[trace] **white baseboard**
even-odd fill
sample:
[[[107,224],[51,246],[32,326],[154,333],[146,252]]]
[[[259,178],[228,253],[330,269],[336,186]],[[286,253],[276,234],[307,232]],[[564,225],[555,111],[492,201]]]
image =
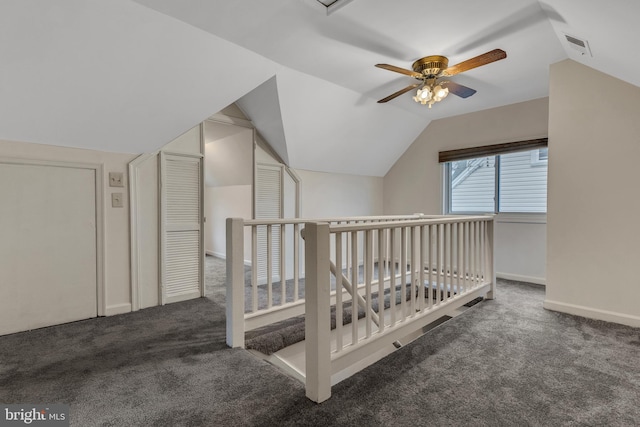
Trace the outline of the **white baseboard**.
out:
[[[207,250],[205,251],[206,255],[214,256],[226,260],[226,254],[224,253],[216,252]],[[249,260],[244,260],[244,265],[247,266],[251,266],[251,261]]]
[[[107,306],[105,312],[105,316],[109,316],[121,314],[128,313],[132,311],[132,305],[129,303],[122,303],[124,304],[120,304],[109,306]]]
[[[634,327],[640,327],[640,317],[631,315],[588,307],[571,304],[548,300],[545,299],[543,307],[548,310],[561,312],[579,316],[594,319],[626,325]]]
[[[496,277],[503,279],[530,283],[542,285],[546,285],[546,278],[542,277],[537,277],[521,275],[506,273],[496,272]]]

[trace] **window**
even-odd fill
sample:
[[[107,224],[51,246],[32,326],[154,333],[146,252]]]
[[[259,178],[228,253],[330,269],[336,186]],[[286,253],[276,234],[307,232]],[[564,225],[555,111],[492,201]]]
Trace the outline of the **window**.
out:
[[[548,152],[546,147],[537,149],[446,162],[446,213],[502,212],[517,213],[546,213]]]
[[[449,171],[450,191],[450,199],[449,212],[493,212],[495,203],[496,156],[478,158],[447,163]]]

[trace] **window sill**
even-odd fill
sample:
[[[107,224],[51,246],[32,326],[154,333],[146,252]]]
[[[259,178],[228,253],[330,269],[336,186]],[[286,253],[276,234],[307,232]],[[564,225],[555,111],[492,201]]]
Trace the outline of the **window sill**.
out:
[[[547,221],[547,217],[546,213],[498,213],[495,218],[496,222],[501,223],[517,223],[540,224],[546,224]]]

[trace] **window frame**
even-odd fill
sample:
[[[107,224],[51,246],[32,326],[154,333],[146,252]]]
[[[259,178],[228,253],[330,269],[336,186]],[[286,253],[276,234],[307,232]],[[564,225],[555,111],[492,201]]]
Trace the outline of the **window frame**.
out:
[[[451,169],[453,161],[443,162],[444,184],[443,194],[444,208],[444,213],[448,215],[480,215],[485,214],[517,216],[527,216],[546,217],[547,212],[533,212],[529,211],[515,212],[503,212],[499,210],[500,198],[500,186],[501,156],[508,153],[495,154],[482,156],[478,156],[475,158],[488,157],[495,157],[494,198],[494,206],[493,211],[452,211],[452,203],[453,201],[451,188],[452,184],[451,173]],[[540,159],[539,155],[541,147],[536,149],[522,151],[531,151],[531,166],[544,166],[548,164],[548,155],[546,159]]]
[[[542,149],[543,148],[537,149],[531,151],[531,165],[534,166],[543,166],[548,165],[548,150],[547,153],[547,157],[545,158],[540,158],[540,152]]]

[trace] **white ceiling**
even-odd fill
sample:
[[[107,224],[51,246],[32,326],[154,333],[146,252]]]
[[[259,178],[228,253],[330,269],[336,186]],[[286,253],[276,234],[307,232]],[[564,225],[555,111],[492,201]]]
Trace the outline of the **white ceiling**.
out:
[[[111,0],[107,2],[96,0],[2,0],[0,8],[0,139],[15,140],[132,153],[153,151],[236,100],[261,133],[293,167],[312,170],[382,176],[432,120],[548,96],[548,65],[568,57],[640,87],[640,57],[634,52],[640,31],[635,21],[640,14],[640,2],[629,0],[484,0],[451,0],[443,3],[430,0],[354,0],[328,16],[317,0]],[[377,63],[388,63],[405,68],[424,55],[442,54],[454,64],[495,48],[505,49],[509,58],[455,76],[452,80],[478,90],[474,96],[463,100],[452,95],[431,109],[413,102],[408,93],[384,105],[375,101],[412,83],[412,78],[373,67]],[[563,38],[566,33],[589,40],[593,57],[581,57]]]

